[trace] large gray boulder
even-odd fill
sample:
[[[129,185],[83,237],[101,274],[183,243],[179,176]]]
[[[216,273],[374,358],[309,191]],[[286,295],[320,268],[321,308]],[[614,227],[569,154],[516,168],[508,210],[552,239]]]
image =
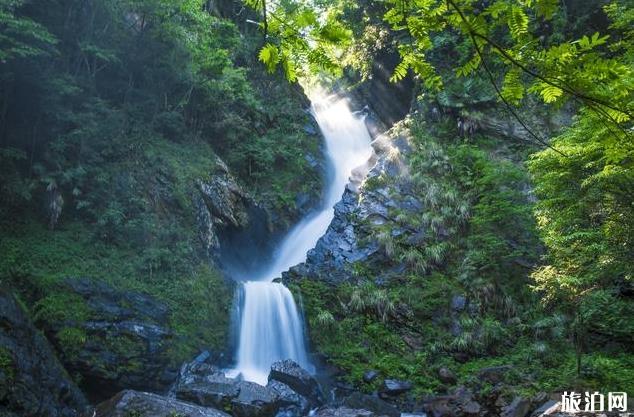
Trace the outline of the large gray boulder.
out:
[[[191,377],[181,380],[177,383],[175,394],[177,398],[204,406],[216,407],[224,409],[230,408],[233,399],[237,398],[240,393],[240,389],[237,381],[227,377],[219,370],[211,368],[207,370],[209,372],[202,377]]]
[[[302,368],[294,361],[287,359],[288,360],[278,361],[273,364],[268,378],[269,382],[273,381],[277,381],[286,385],[292,390],[304,397],[313,404],[317,405],[323,403],[323,395],[318,383],[310,373]]]
[[[231,402],[231,414],[238,417],[262,417],[275,416],[281,405],[279,400],[279,396],[277,392],[269,387],[262,386],[253,382],[241,381],[238,384],[239,393],[237,397],[233,398]]]
[[[284,410],[286,415],[305,415],[317,404],[314,404],[305,397],[295,391],[287,385],[277,380],[270,380],[267,385],[267,386],[275,391],[279,395],[280,407]]]
[[[254,383],[226,377],[223,371],[216,367],[207,363],[194,361],[182,367],[173,391],[176,398],[206,407],[214,407],[228,411],[235,417],[265,417],[274,416],[283,404],[279,392],[269,386],[265,387]]]
[[[88,406],[86,399],[68,375],[58,360],[53,349],[45,338],[35,327],[12,295],[0,290],[0,415],[14,417],[75,417]]]
[[[124,390],[112,398],[98,405],[94,417],[128,417],[132,416],[155,417],[172,417],[176,416],[189,417],[230,417],[229,415],[216,409],[194,405],[174,399],[154,394],[129,390]]]

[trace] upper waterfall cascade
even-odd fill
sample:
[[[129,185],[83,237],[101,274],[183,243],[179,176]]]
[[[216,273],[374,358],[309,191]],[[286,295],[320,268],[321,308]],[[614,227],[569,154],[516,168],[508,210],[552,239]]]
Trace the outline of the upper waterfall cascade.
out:
[[[372,154],[370,137],[363,118],[351,111],[345,99],[316,94],[311,96],[313,114],[325,139],[325,150],[331,171],[321,210],[306,217],[289,232],[275,252],[273,262],[261,272],[242,284],[239,317],[239,337],[236,355],[237,363],[231,373],[235,375],[241,374],[243,379],[265,385],[273,362],[285,359],[292,359],[309,371],[313,369],[307,354],[301,315],[290,291],[283,284],[271,282],[291,267],[305,261],[307,252],[314,247],[318,240],[326,231],[334,216],[334,206],[340,199],[354,169],[365,165]]]

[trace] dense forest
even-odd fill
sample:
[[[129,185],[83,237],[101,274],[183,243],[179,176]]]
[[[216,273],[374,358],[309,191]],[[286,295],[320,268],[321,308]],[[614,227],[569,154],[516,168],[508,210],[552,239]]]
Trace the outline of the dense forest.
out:
[[[297,417],[313,413],[321,417],[397,417],[402,413],[435,416],[507,416],[550,415],[563,392],[634,392],[634,4],[629,0],[361,0],[268,1],[262,0],[0,0],[0,416],[174,417],[178,416]],[[330,214],[329,226],[302,262],[270,281],[289,288],[300,311],[312,370],[287,361],[273,363],[266,388],[226,371],[235,368],[245,296],[242,284],[280,255],[279,245],[323,209]],[[351,116],[365,121],[374,149],[363,175],[353,174],[333,212],[323,202],[334,171],[328,131],[310,99],[323,96],[345,98]],[[280,312],[275,327],[291,327]],[[267,350],[266,340],[255,340],[255,349]]]

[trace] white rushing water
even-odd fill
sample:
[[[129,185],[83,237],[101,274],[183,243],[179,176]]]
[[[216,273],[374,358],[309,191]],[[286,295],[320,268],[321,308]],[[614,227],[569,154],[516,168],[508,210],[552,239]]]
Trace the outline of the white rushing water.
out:
[[[265,385],[272,362],[284,359],[292,359],[308,370],[312,370],[306,350],[301,316],[290,291],[283,284],[271,282],[291,267],[305,261],[307,252],[314,247],[318,240],[326,231],[334,215],[333,207],[340,199],[353,169],[364,165],[371,156],[371,139],[362,117],[352,113],[346,100],[317,94],[311,96],[313,113],[325,140],[327,157],[332,170],[322,209],[304,219],[290,231],[276,251],[273,263],[251,280],[243,283],[240,316],[239,338],[237,352],[237,364],[231,375],[241,374],[244,379]]]

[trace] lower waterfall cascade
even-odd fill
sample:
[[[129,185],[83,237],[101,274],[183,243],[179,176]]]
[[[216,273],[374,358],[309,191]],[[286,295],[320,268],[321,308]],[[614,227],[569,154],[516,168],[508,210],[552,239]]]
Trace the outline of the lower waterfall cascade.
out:
[[[283,284],[272,281],[291,267],[305,261],[307,252],[312,249],[327,229],[334,216],[334,206],[340,199],[354,169],[366,165],[372,154],[371,138],[362,115],[352,112],[345,98],[316,93],[310,95],[313,115],[325,140],[325,153],[331,170],[321,209],[312,213],[298,223],[284,238],[274,254],[272,263],[248,280],[241,283],[239,290],[240,298],[237,317],[238,336],[235,367],[229,371],[229,375],[240,376],[245,380],[266,385],[271,366],[274,362],[290,358],[312,373],[315,369],[309,360],[305,342],[304,328],[301,315],[291,292]]]

